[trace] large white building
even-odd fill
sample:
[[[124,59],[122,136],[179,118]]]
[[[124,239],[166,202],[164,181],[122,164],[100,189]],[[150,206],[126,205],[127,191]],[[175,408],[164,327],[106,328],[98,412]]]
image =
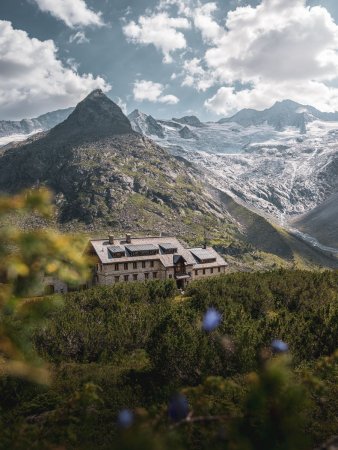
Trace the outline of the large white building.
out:
[[[93,272],[92,284],[109,285],[120,282],[133,282],[158,279],[175,279],[178,287],[184,289],[190,281],[206,277],[215,276],[225,273],[227,264],[223,258],[211,247],[197,248],[186,248],[174,237],[133,237],[127,234],[125,238],[115,238],[111,236],[106,239],[91,240],[88,251],[90,255],[97,259]]]
[[[115,238],[111,236],[105,239],[90,240],[87,251],[93,262],[92,279],[88,282],[87,287],[98,285],[110,285],[120,282],[135,282],[140,281],[174,279],[179,289],[184,289],[190,281],[207,277],[215,276],[225,273],[228,264],[212,247],[196,248],[185,248],[176,237],[132,237],[128,233],[125,238]],[[45,287],[45,293],[68,293],[68,288],[67,284],[51,277],[45,277],[44,281]]]

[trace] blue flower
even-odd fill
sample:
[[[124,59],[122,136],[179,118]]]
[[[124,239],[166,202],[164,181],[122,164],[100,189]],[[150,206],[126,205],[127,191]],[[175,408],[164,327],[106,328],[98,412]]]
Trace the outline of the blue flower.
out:
[[[189,412],[189,406],[187,398],[184,395],[180,394],[176,394],[171,400],[168,406],[168,414],[171,419],[176,422],[183,420],[188,416]]]
[[[205,314],[203,318],[203,329],[208,332],[210,332],[214,330],[214,329],[218,327],[221,321],[221,314],[214,308],[209,308]]]
[[[289,349],[288,344],[281,340],[277,340],[277,339],[272,341],[271,346],[272,350],[276,353],[283,353],[288,352]]]
[[[117,423],[119,427],[124,428],[128,428],[132,426],[134,422],[134,416],[133,412],[127,409],[123,409],[125,410],[121,410],[118,414]]]

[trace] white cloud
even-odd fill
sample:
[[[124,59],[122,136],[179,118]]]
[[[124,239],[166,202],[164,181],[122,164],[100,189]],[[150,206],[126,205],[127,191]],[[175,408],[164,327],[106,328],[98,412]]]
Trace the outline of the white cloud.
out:
[[[216,42],[220,39],[223,34],[223,28],[213,19],[212,15],[217,9],[216,3],[212,2],[213,3],[208,3],[200,7],[193,10],[192,14],[194,22],[195,27],[200,31],[204,40],[208,42]]]
[[[84,32],[83,31],[79,31],[74,34],[70,36],[69,41],[71,43],[81,44],[85,43],[89,43],[90,41],[86,36]]]
[[[161,11],[166,10],[171,8],[169,7],[175,6],[177,7],[178,13],[187,17],[191,16],[192,11],[196,6],[196,0],[160,0],[159,4],[158,5],[157,10]]]
[[[34,116],[57,109],[73,106],[93,89],[100,88],[106,91],[111,88],[102,77],[95,77],[91,74],[78,74],[75,68],[65,66],[57,57],[57,48],[52,40],[42,41],[35,38],[30,38],[25,31],[13,29],[12,24],[7,21],[0,21],[0,119],[17,119]]]
[[[193,58],[192,60],[188,60],[184,62],[183,67],[183,73],[186,74],[181,86],[185,86],[194,87],[198,91],[205,91],[209,88],[214,84],[214,80],[212,75],[206,70],[202,67],[201,63],[201,59]]]
[[[207,50],[204,59],[209,72],[214,77],[214,82],[228,85],[219,89],[215,96],[206,101],[206,107],[220,114],[228,114],[243,107],[268,107],[276,100],[288,98],[302,103],[311,104],[325,111],[338,110],[338,89],[328,86],[330,82],[338,77],[338,27],[326,9],[319,6],[309,8],[304,0],[263,0],[257,7],[239,7],[228,13],[222,35],[209,36],[213,46]],[[237,92],[233,88],[236,82],[247,84],[250,88]]]
[[[161,84],[150,81],[144,80],[137,80],[134,84],[133,92],[135,100],[140,101],[149,101],[155,103],[176,104],[180,101],[176,96],[172,95],[162,95],[163,91],[165,90],[165,86]]]
[[[103,26],[102,16],[101,12],[95,12],[88,8],[87,3],[83,0],[34,0],[40,9],[41,11],[49,13],[56,18],[63,21],[68,27],[72,28],[86,26]]]
[[[186,18],[180,17],[177,18],[169,17],[166,12],[161,12],[156,14],[141,16],[139,17],[138,22],[132,21],[123,26],[123,31],[126,36],[131,42],[146,45],[152,44],[163,53],[164,57],[163,61],[166,63],[172,62],[172,58],[171,53],[175,51],[184,49],[187,45],[184,34],[177,29],[186,29],[190,28],[190,23]]]
[[[166,95],[159,97],[159,100],[157,100],[161,103],[169,104],[173,105],[178,103],[179,101],[178,97],[177,97],[173,95]]]
[[[216,94],[205,102],[206,108],[220,115],[230,115],[243,108],[253,108],[261,110],[271,106],[273,102],[287,99],[291,99],[299,103],[307,105],[315,106],[324,111],[336,111],[338,108],[338,89],[333,87],[328,86],[323,83],[314,81],[308,81],[301,85],[296,84],[292,86],[287,82],[278,84],[276,89],[276,85],[260,83],[252,88],[237,91],[232,87],[221,87]]]
[[[126,102],[123,101],[120,97],[116,97],[115,102],[121,109],[126,116],[127,113],[127,106]]]
[[[204,3],[200,0],[159,0],[157,7],[139,18],[137,22],[130,22],[123,29],[128,38],[135,43],[152,44],[164,53],[166,62],[172,61],[174,50],[189,49],[183,32],[190,27],[199,32],[207,50],[193,49],[198,56],[180,63],[180,70],[175,70],[176,75],[183,78],[182,85],[191,87],[199,91],[205,91],[216,85],[219,90],[204,103],[207,108],[219,114],[231,114],[244,107],[263,109],[276,101],[288,98],[306,104],[311,104],[324,111],[338,110],[338,90],[337,86],[338,74],[338,27],[327,10],[321,6],[310,7],[305,0],[261,0],[257,6],[243,6],[246,2],[242,0],[232,0],[229,4],[234,9],[226,14],[225,7],[223,17],[221,7],[226,2],[214,1]],[[171,20],[180,21],[175,24],[169,25]],[[245,86],[242,90],[238,91],[238,86]]]

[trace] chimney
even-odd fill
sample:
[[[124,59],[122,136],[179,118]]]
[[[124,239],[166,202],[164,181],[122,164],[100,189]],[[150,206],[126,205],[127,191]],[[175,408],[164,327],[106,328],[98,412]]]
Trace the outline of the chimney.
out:
[[[126,234],[126,243],[129,244],[131,243],[131,234]]]
[[[113,235],[109,235],[109,244],[112,245],[114,244],[114,236]]]

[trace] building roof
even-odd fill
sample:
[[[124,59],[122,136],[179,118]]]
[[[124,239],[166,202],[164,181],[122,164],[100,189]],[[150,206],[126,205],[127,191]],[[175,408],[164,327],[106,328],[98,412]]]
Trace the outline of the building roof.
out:
[[[174,266],[174,260],[177,259],[177,255],[182,256],[185,261],[187,266],[193,266],[194,269],[201,268],[223,266],[228,265],[224,260],[213,248],[209,247],[207,249],[188,249],[183,246],[176,237],[156,237],[145,237],[133,238],[127,243],[125,238],[115,238],[113,244],[109,244],[109,239],[103,239],[91,240],[90,242],[97,256],[102,264],[108,264],[132,262],[147,260],[160,260],[164,267],[168,268]],[[152,250],[157,249],[159,254],[140,256],[126,256],[130,254],[125,251],[131,248],[138,250],[142,248]],[[192,252],[196,253],[199,250],[207,251],[217,261],[208,263],[202,264],[200,262]],[[125,252],[123,256],[119,257],[113,257],[109,249],[118,247],[121,253]],[[170,246],[178,251],[173,254],[166,254],[165,250]]]
[[[159,252],[159,249],[157,245],[146,243],[142,243],[144,244],[131,244],[125,245],[125,247],[128,251],[129,253],[140,252]]]
[[[209,249],[201,248],[192,248],[194,249],[190,249],[190,250],[193,255],[200,263],[207,262],[211,262],[216,259],[216,252],[214,251],[210,251]]]

